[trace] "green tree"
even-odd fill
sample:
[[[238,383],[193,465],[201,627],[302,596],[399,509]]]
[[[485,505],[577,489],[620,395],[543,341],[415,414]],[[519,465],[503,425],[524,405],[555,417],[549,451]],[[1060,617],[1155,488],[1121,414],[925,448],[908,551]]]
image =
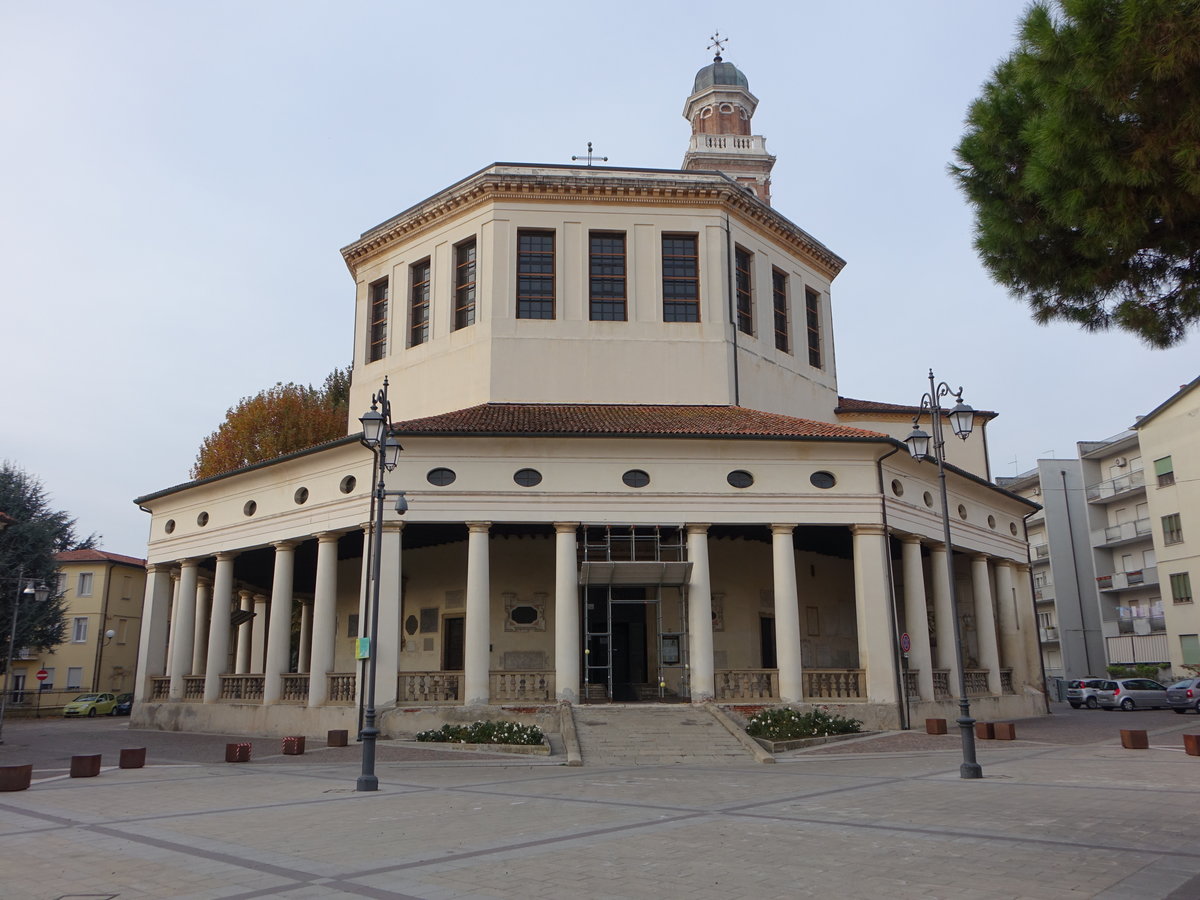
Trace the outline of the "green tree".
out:
[[[1072,320],[1088,330],[1123,329],[1160,348],[1177,344],[1200,317],[1200,0],[1044,0],[1031,6],[1020,23],[1017,49],[998,66],[971,107],[951,171],[976,211],[976,248],[992,277],[1030,305],[1035,321]]]
[[[350,371],[348,367],[330,372],[321,388],[290,383],[280,383],[251,397],[245,397],[234,407],[228,410],[224,421],[202,444],[190,473],[193,479],[205,478],[332,440],[346,435]]]
[[[65,511],[53,509],[48,495],[40,480],[9,461],[0,462],[0,509],[13,520],[0,533],[0,639],[6,652],[14,603],[19,589],[18,576],[51,586],[50,599],[40,604],[27,600],[21,601],[15,647],[31,647],[45,650],[66,640],[66,608],[63,596],[57,589],[58,581],[55,554],[63,551],[94,548],[100,538],[94,534],[82,539],[76,536],[76,521]],[[8,652],[0,654],[0,671],[6,663]]]

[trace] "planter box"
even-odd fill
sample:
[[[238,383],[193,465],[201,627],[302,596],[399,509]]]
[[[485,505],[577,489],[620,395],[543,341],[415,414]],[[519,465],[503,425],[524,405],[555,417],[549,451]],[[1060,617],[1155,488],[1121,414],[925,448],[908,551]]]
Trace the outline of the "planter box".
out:
[[[71,757],[70,778],[95,777],[100,774],[102,756],[99,754],[94,755],[76,755]]]
[[[332,747],[344,747],[348,746],[348,730],[338,729],[328,730],[327,737],[327,746]]]
[[[289,736],[282,739],[282,744],[281,751],[283,755],[302,755],[305,750],[305,736]]]
[[[1148,736],[1146,730],[1121,729],[1120,733],[1121,737],[1122,747],[1126,749],[1149,749]]]
[[[927,718],[925,721],[926,733],[933,735],[942,735],[947,734],[947,720],[943,718]]]
[[[0,766],[0,792],[19,791],[28,789],[31,783],[32,764]]]
[[[1014,723],[994,723],[994,737],[998,740],[1016,740],[1016,731]]]
[[[1200,756],[1200,734],[1184,734],[1183,737],[1184,746],[1186,754],[1192,756]]]
[[[864,731],[847,734],[794,739],[778,741],[757,737],[752,738],[762,747],[772,753],[818,746],[825,744],[840,742],[855,738],[876,734],[877,732]]]
[[[146,748],[130,748],[120,750],[119,768],[124,769],[133,769],[145,767]]]
[[[225,761],[229,763],[248,762],[251,756],[252,745],[249,741],[242,743],[231,743],[226,745]]]
[[[544,738],[542,743],[537,745],[480,744],[472,744],[457,742],[413,742],[413,746],[432,749],[446,749],[509,753],[527,755],[549,755],[551,751],[548,741]]]
[[[986,722],[975,722],[975,737],[980,740],[990,740],[996,738],[994,723]]]

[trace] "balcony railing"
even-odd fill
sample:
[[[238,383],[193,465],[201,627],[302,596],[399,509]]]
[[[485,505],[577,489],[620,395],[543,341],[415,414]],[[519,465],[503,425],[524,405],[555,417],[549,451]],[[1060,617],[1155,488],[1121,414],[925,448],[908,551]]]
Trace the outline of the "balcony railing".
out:
[[[1040,602],[1049,601],[1054,599],[1054,587],[1052,583],[1035,586],[1034,591],[1035,600]]]
[[[951,698],[950,681],[950,674],[948,670],[943,670],[936,669],[932,671],[935,700],[946,700]]]
[[[356,673],[330,673],[326,675],[328,703],[345,705],[354,703],[356,690]]]
[[[988,677],[989,671],[984,669],[966,669],[965,674],[966,689],[968,696],[986,696],[991,693],[988,681]]]
[[[184,701],[203,701],[204,689],[205,676],[188,675],[184,677]]]
[[[857,700],[865,699],[864,682],[864,669],[805,669],[803,673],[804,679],[804,695],[806,700],[826,699]]]
[[[770,700],[779,698],[777,669],[749,669],[745,670],[718,670],[715,674],[717,700]]]
[[[906,695],[912,699],[921,699],[919,685],[919,670],[909,670],[904,673]]]
[[[1113,545],[1148,537],[1151,533],[1151,521],[1148,517],[1133,521],[1120,523],[1092,533],[1093,546]]]
[[[1168,663],[1170,658],[1167,634],[1162,633],[1144,635],[1112,636],[1106,638],[1108,660],[1115,665],[1131,665],[1147,663]]]
[[[1049,556],[1049,551],[1048,544],[1043,543],[1030,546],[1031,557],[1035,560],[1047,559]]]
[[[1011,695],[1015,693],[1013,678],[1013,669],[1001,669],[1000,672],[1001,687],[1002,693]]]
[[[246,700],[260,702],[263,698],[263,688],[265,676],[260,674],[221,675],[221,700]]]
[[[528,671],[524,672],[502,671],[492,671],[490,675],[490,699],[494,702],[533,701],[552,701],[555,695],[554,682],[554,673],[549,671]]]
[[[155,701],[164,701],[169,699],[170,677],[153,677],[151,680],[151,693],[150,700]]]
[[[1039,629],[1039,636],[1042,643],[1057,642],[1060,640],[1058,627],[1043,627]]]
[[[1091,501],[1102,501],[1114,496],[1145,487],[1145,479],[1144,470],[1139,469],[1086,487],[1087,499]]]
[[[398,674],[398,699],[403,702],[428,703],[450,703],[461,702],[461,688],[462,672],[427,671],[425,672],[403,672]]]
[[[285,673],[282,675],[281,696],[282,701],[301,702],[307,702],[309,689],[309,675],[305,673]]]
[[[1096,577],[1098,589],[1103,592],[1127,590],[1153,586],[1159,583],[1156,565],[1138,570],[1126,572],[1121,572]]]

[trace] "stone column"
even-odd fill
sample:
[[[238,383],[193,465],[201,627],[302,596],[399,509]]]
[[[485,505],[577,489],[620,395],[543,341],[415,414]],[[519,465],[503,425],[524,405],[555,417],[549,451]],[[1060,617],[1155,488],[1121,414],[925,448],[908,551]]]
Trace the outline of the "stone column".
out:
[[[1013,564],[1011,560],[997,559],[994,564],[996,588],[996,601],[999,620],[1001,652],[1001,667],[1012,669],[1012,683],[1014,692],[1019,692],[1026,680],[1025,659],[1016,598]]]
[[[401,603],[402,572],[402,522],[385,522],[383,528],[380,573],[380,593],[379,620],[373,626],[371,653],[376,656],[375,709],[396,703],[400,660],[402,617]]]
[[[993,695],[1001,695],[1001,687],[999,667],[999,651],[988,566],[988,558],[985,554],[972,557],[971,566],[976,625],[976,631],[980,665],[988,670],[988,692]]]
[[[1014,574],[1014,585],[1017,600],[1018,622],[1025,621],[1026,626],[1023,632],[1022,648],[1024,668],[1027,683],[1042,691],[1046,690],[1043,678],[1041,650],[1034,607],[1030,570],[1029,564],[1016,564]]]
[[[179,593],[180,573],[178,569],[171,569],[171,607],[168,636],[166,662],[166,672],[168,676],[172,669],[173,652],[176,645],[176,629],[178,621],[179,602],[178,597]]]
[[[881,524],[852,525],[859,664],[865,671],[867,697],[871,702],[892,703],[898,701],[893,636],[889,611],[891,592],[887,565],[888,543],[886,531]]]
[[[152,694],[149,678],[166,674],[168,630],[172,585],[172,579],[169,567],[162,564],[149,564],[147,568],[147,576],[144,597],[137,663],[137,673],[134,684],[136,694],[135,701],[139,703],[149,700]]]
[[[488,704],[490,697],[490,611],[489,522],[468,522],[468,556],[465,607],[465,636],[463,690],[463,700],[466,705]]]
[[[234,561],[237,554],[229,551],[216,554],[216,568],[212,596],[204,691],[204,703],[211,703],[219,700],[221,693],[221,675],[228,669],[229,645],[232,628],[230,620],[231,602],[233,589]]]
[[[298,652],[297,673],[308,673],[310,666],[312,626],[312,601],[303,598],[300,602],[301,608],[301,617]]]
[[[780,700],[785,703],[803,701],[803,682],[797,584],[793,538],[795,524],[772,524],[772,536],[776,652],[779,682]]]
[[[282,541],[273,543],[275,552],[269,623],[264,671],[263,704],[270,705],[279,701],[282,694],[282,674],[288,670],[290,659],[290,638],[293,595],[295,541]]]
[[[182,700],[184,695],[184,676],[188,674],[192,661],[195,632],[193,627],[194,623],[198,577],[198,560],[194,559],[181,560],[176,617],[175,640],[172,649],[172,659],[170,693],[170,700]]]
[[[581,671],[580,650],[581,646],[579,585],[577,555],[577,523],[555,523],[555,677],[557,700],[575,703],[579,701]]]
[[[194,631],[191,674],[197,675],[205,673],[207,636],[208,632],[212,580],[206,577],[198,577],[194,614]]]
[[[929,634],[927,605],[924,575],[921,553],[921,539],[916,536],[906,536],[901,540],[905,611],[905,626],[911,641],[911,649],[909,655],[909,667],[917,671],[917,685],[920,698],[926,702],[934,699],[932,671],[933,665]]]
[[[253,619],[249,617],[237,627],[236,650],[235,674],[248,674],[251,670],[251,647],[253,628]],[[248,590],[240,590],[239,595],[239,609],[244,613],[253,613],[253,593]]]
[[[372,585],[371,565],[373,542],[373,524],[368,522],[361,525],[364,551],[361,559],[358,604],[358,621],[357,636],[362,637],[367,636],[370,623],[370,601]],[[356,655],[352,665],[355,675],[355,703],[361,710],[365,705],[366,691],[367,661],[358,659]]]
[[[328,697],[328,674],[332,672],[335,660],[337,580],[339,532],[324,532],[316,535],[318,540],[315,591],[313,606],[313,631],[308,701],[308,706],[315,707],[323,705]]]
[[[715,677],[714,670],[711,585],[708,549],[708,534],[709,524],[687,524],[688,559],[692,564],[688,585],[689,662],[690,672],[690,694],[693,703],[713,699],[715,695]]]
[[[930,545],[931,577],[933,591],[937,640],[937,668],[948,670],[948,684],[951,696],[960,697],[961,678],[957,660],[955,641],[960,633],[958,618],[951,599],[949,579],[954,576],[950,571],[950,557],[944,544]]]
[[[269,599],[265,594],[254,594],[253,599],[255,616],[253,622],[251,637],[250,673],[260,674],[265,671],[265,656],[266,638],[268,629]]]

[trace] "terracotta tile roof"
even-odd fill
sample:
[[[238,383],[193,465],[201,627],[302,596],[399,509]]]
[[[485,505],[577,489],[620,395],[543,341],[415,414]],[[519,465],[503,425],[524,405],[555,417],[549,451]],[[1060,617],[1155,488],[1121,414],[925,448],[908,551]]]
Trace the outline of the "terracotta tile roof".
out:
[[[145,559],[136,558],[94,549],[65,551],[54,555],[57,562],[111,562],[139,567],[145,567]]]
[[[839,396],[835,414],[852,413],[897,414],[908,416],[914,416],[921,412],[921,407],[917,406],[862,400]],[[991,419],[997,417],[997,413],[984,410],[975,410],[976,415]]]
[[[727,436],[740,437],[872,440],[885,439],[885,435],[874,431],[733,406],[488,403],[452,412],[395,423],[394,430],[396,434],[503,434],[508,435],[529,434],[599,436],[603,435],[697,437]]]

